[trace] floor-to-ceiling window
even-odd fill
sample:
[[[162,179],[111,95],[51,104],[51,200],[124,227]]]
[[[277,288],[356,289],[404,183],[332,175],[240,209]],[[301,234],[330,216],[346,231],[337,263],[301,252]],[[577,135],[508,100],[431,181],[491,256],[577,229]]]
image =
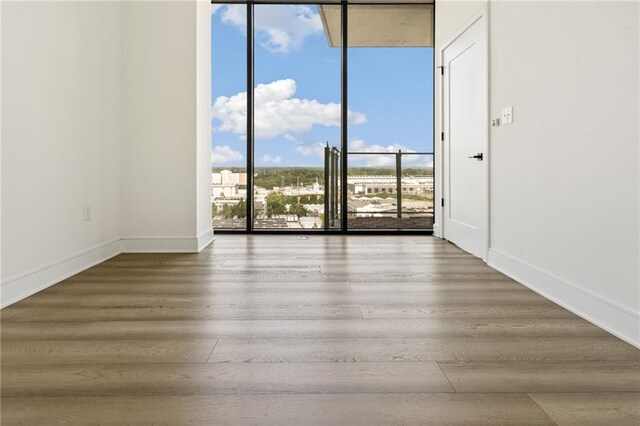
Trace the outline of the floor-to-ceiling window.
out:
[[[247,46],[247,4],[212,4],[211,44],[212,94],[212,178],[211,187],[213,227],[220,229],[246,229],[248,183],[247,178],[247,76],[248,69]]]
[[[298,231],[347,230],[430,230],[433,222],[433,5],[387,5],[306,4],[263,2],[248,2],[244,4],[212,4],[212,203],[214,228],[222,229]]]
[[[323,230],[323,223],[325,187],[324,158],[325,146],[339,147],[341,140],[341,50],[328,45],[318,5],[305,4],[257,4],[254,8],[254,162],[254,229],[309,230]]]
[[[348,108],[365,111],[367,119],[366,126],[349,126],[348,180],[348,226],[352,229],[430,229],[433,224],[433,102],[432,5],[352,5],[348,7]]]

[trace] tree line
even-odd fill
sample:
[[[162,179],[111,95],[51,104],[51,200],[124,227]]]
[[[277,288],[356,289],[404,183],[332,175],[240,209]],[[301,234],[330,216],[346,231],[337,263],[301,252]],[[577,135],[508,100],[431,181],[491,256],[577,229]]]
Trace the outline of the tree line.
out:
[[[301,217],[308,216],[309,212],[305,205],[312,204],[324,204],[324,195],[320,194],[292,195],[285,195],[281,193],[274,192],[265,197],[266,205],[266,213],[269,218],[275,215],[291,214]],[[212,217],[221,216],[226,219],[239,218],[246,219],[246,203],[244,199],[240,199],[238,203],[234,205],[224,204],[222,208],[218,208],[215,203],[212,203]]]

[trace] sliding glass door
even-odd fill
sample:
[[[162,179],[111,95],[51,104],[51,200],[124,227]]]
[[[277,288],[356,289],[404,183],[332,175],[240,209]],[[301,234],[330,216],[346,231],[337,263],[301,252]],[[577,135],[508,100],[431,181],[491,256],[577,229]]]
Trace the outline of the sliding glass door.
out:
[[[214,229],[261,231],[309,232],[361,230],[430,230],[433,222],[433,5],[365,5],[256,2],[241,4],[212,4],[212,208]]]

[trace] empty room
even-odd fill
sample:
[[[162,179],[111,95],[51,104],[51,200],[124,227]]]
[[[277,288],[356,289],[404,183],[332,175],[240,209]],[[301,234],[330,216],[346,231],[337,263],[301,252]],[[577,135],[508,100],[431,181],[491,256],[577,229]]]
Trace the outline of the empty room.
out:
[[[640,425],[640,1],[274,0],[80,0],[58,1],[2,0],[0,7],[0,425],[116,424],[230,425]]]

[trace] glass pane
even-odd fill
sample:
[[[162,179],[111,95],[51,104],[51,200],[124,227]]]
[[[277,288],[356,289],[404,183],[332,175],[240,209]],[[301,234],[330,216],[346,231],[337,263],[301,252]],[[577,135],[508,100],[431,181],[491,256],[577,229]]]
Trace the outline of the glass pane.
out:
[[[318,6],[310,4],[292,5],[261,5],[254,6],[254,59],[255,94],[254,149],[255,173],[254,184],[254,228],[259,229],[323,229],[325,225],[325,208],[330,199],[325,199],[326,187],[338,181],[325,168],[325,152],[340,148],[341,98],[341,61],[340,49],[331,45],[323,26],[323,14],[327,10],[339,12],[340,6]]]
[[[402,173],[401,186],[402,194],[401,198],[402,216],[402,229],[430,229],[433,227],[434,207],[434,187],[433,154],[426,155],[406,153],[402,155]]]
[[[246,22],[247,6],[236,4],[212,4],[211,27],[212,111],[212,205],[213,227],[217,229],[246,229],[247,172],[246,168],[247,86],[247,50]]]
[[[396,196],[397,189],[396,158],[396,153],[384,153],[380,154],[363,151],[350,151],[349,158],[349,173],[347,178],[348,186],[347,192],[348,200],[348,223],[349,229],[387,229],[395,227],[398,214],[398,206]]]
[[[350,229],[432,229],[433,219],[433,7],[429,5],[348,5],[348,92],[349,109],[360,112],[366,119],[360,124],[348,121],[349,168],[347,178],[348,198],[348,225]]]

